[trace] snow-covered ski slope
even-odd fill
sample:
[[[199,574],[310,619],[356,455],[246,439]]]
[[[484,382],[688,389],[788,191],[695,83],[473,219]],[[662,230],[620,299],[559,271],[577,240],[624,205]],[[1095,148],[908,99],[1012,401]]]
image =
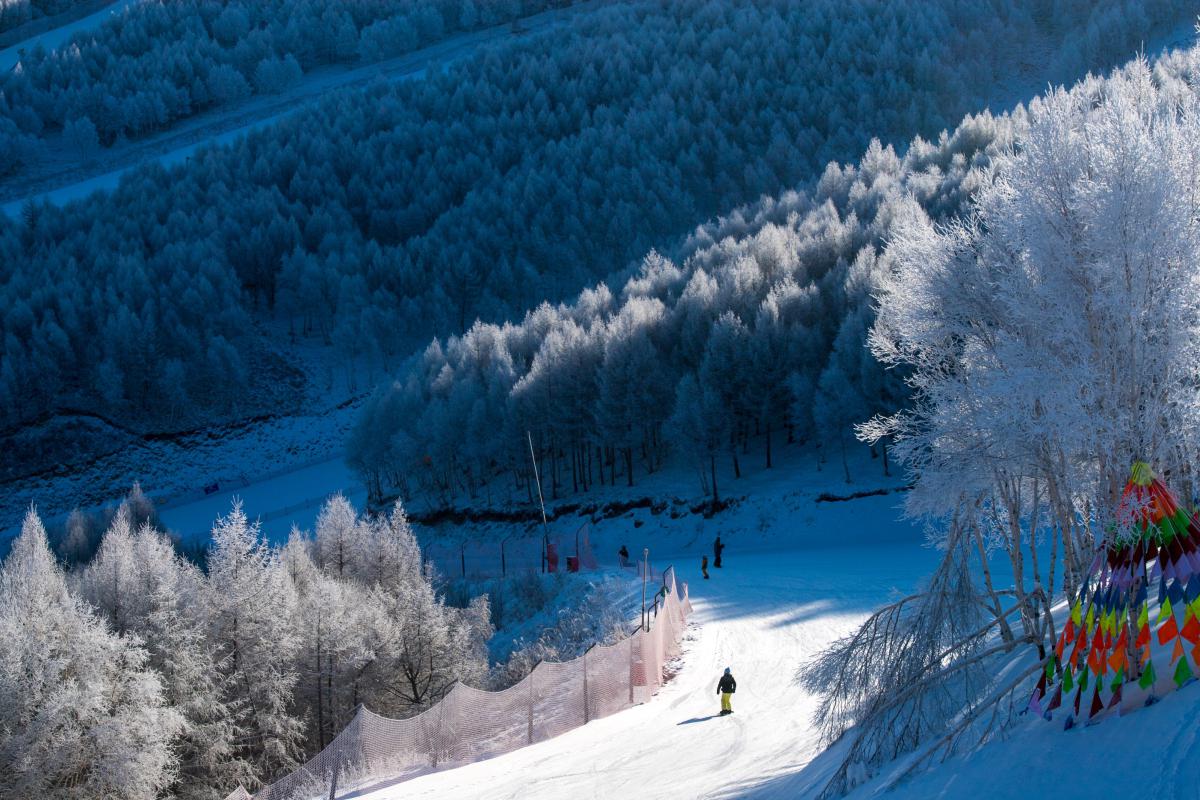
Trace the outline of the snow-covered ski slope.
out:
[[[856,484],[844,484],[836,468],[816,473],[790,457],[782,468],[754,474],[733,486],[748,493],[734,508],[706,520],[651,515],[643,510],[593,526],[593,546],[602,559],[625,543],[636,556],[647,545],[657,566],[673,563],[690,590],[694,612],[678,673],[652,701],[552,739],[495,759],[346,795],[373,800],[504,798],[747,798],[779,800],[816,797],[839,762],[841,742],[825,753],[810,718],[818,700],[793,682],[797,669],[836,637],[849,632],[879,605],[917,587],[939,556],[926,546],[922,528],[900,519],[901,492],[837,502],[816,502],[819,493],[846,494],[876,487],[896,489],[900,480],[878,478],[877,462],[854,463]],[[851,798],[1011,800],[1052,797],[1056,800],[1094,800],[1101,797],[1145,797],[1157,800],[1200,799],[1200,686],[1197,682],[1147,709],[1094,726],[1063,731],[1061,722],[1022,717],[1005,737],[897,782],[913,756],[902,757],[852,793]],[[731,718],[720,718],[716,682],[727,665],[739,680]],[[703,581],[698,563],[718,532],[726,543],[725,565]],[[993,576],[1003,587],[1012,578],[998,573]]]
[[[868,555],[852,548],[798,548],[747,553],[730,546],[722,569],[710,568],[711,580],[703,581],[698,571],[700,552],[673,559],[681,578],[688,581],[694,609],[692,639],[686,642],[681,672],[651,702],[505,756],[413,780],[357,796],[381,800],[420,798],[672,798],[795,797],[795,791],[781,777],[794,774],[821,749],[809,719],[815,699],[793,684],[797,664],[852,627],[894,590],[908,590],[932,563],[932,555],[914,542],[882,544]],[[725,666],[731,667],[738,683],[731,717],[720,718],[716,682]]]
[[[911,589],[933,567],[938,554],[925,547],[922,529],[898,518],[903,495],[896,493],[844,502],[815,502],[819,492],[844,493],[899,485],[900,480],[880,477],[878,463],[862,459],[860,483],[846,485],[837,469],[810,473],[810,459],[789,454],[774,471],[755,470],[728,490],[745,495],[734,507],[707,520],[692,514],[676,519],[642,509],[592,525],[593,548],[603,562],[624,543],[636,557],[648,546],[656,568],[674,563],[679,579],[688,583],[694,610],[678,674],[650,702],[505,756],[347,796],[383,800],[418,798],[671,798],[796,797],[787,776],[794,776],[822,749],[809,717],[817,699],[794,685],[795,670],[811,655],[850,630],[880,604]],[[731,717],[719,717],[718,677],[728,665],[738,681]],[[665,498],[691,488],[690,475],[648,477],[646,483]],[[712,567],[712,539],[719,533],[726,544],[723,568]],[[709,555],[711,580],[701,579],[700,558]],[[571,527],[561,518],[554,526]]]

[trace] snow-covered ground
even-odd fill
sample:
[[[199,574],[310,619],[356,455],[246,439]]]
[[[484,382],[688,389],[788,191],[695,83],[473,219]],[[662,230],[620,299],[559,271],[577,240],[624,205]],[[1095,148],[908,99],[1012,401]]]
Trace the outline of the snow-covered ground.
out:
[[[346,465],[342,457],[338,457],[288,471],[245,486],[222,488],[211,494],[184,502],[166,504],[160,508],[160,518],[167,529],[186,539],[207,538],[216,518],[228,514],[235,499],[240,499],[252,519],[258,519],[266,536],[273,542],[283,542],[294,525],[303,530],[312,530],[320,507],[329,496],[340,491],[358,508],[365,508],[366,491]]]
[[[710,536],[650,537],[621,520],[600,530],[611,539],[626,537],[635,553],[643,543],[653,547],[658,564],[675,563],[680,578],[688,582],[695,613],[680,672],[651,702],[509,755],[354,796],[383,800],[395,798],[517,798],[604,797],[673,798],[796,797],[794,778],[822,748],[809,718],[816,700],[792,681],[798,666],[894,594],[910,590],[933,565],[936,555],[922,545],[921,531],[896,519],[896,497],[890,494],[842,503],[811,503],[807,521],[789,515],[758,536],[759,502],[749,500],[727,517],[707,521],[708,532],[720,532],[728,544],[722,569],[710,568],[711,580],[701,579],[699,557],[710,550]],[[738,681],[732,718],[719,718],[715,684],[725,666],[731,667]],[[761,506],[780,498],[764,497]]]
[[[157,501],[170,528],[185,536],[211,529],[219,505],[221,514],[228,513],[233,496],[243,497],[250,519],[261,517],[268,532],[285,537],[293,519],[303,527],[310,524],[319,500],[337,491],[352,489],[348,496],[364,498],[343,461],[342,444],[358,412],[358,398],[344,400],[331,389],[327,398],[314,398],[304,411],[248,425],[199,432],[173,439],[131,439],[112,452],[68,471],[31,478],[5,486],[0,495],[0,541],[17,533],[26,509],[34,505],[51,527],[62,522],[73,507],[89,510],[118,502],[135,480]],[[218,485],[218,493],[206,496],[203,486]],[[283,519],[289,508],[295,516]]]
[[[733,508],[707,519],[688,513],[675,519],[641,509],[593,525],[593,540],[602,559],[624,543],[634,554],[649,546],[655,565],[673,564],[689,587],[695,611],[679,672],[653,701],[508,755],[392,785],[380,784],[346,796],[374,800],[425,798],[757,798],[777,800],[817,797],[838,761],[839,745],[826,752],[810,719],[818,698],[797,686],[793,678],[802,664],[885,602],[913,589],[933,568],[938,554],[924,545],[924,531],[899,517],[899,492],[842,501],[817,501],[818,494],[897,488],[900,480],[882,478],[877,463],[859,452],[851,464],[857,483],[846,485],[836,464],[816,473],[809,453],[789,452],[777,470],[754,471],[730,489],[743,497]],[[1061,724],[1023,717],[1003,739],[895,782],[912,758],[903,757],[850,795],[857,800],[882,796],[902,800],[938,798],[1093,800],[1098,797],[1196,798],[1200,784],[1200,686],[1173,693],[1153,707],[1095,726],[1063,731]],[[732,667],[739,684],[732,718],[721,718],[714,684],[725,666]],[[727,545],[724,567],[703,581],[698,564],[718,532]],[[673,476],[676,491],[687,491],[677,470]],[[557,527],[568,530],[575,520],[563,519]]]
[[[1096,800],[1100,798],[1144,798],[1155,800],[1194,800],[1200,793],[1200,684],[1191,684],[1150,707],[1095,726],[1063,731],[1061,725],[1035,718],[1019,723],[1005,740],[992,742],[972,753],[959,756],[914,775],[886,794],[882,790],[894,773],[904,769],[906,758],[848,796],[848,800],[862,800],[882,796],[896,800],[948,800],[970,796],[978,800],[1026,800],[1037,796],[1062,800]]]
[[[427,47],[386,61],[354,67],[330,66],[310,70],[297,85],[275,95],[257,95],[239,103],[226,105],[176,122],[170,129],[106,149],[98,158],[84,162],[62,140],[60,133],[45,137],[46,154],[16,177],[0,185],[0,212],[16,217],[27,200],[43,200],[60,205],[98,191],[115,189],[124,174],[137,166],[156,161],[168,166],[186,161],[200,147],[229,143],[251,131],[274,123],[330,92],[365,85],[375,80],[421,79],[429,68],[443,69],[481,47],[509,38],[539,35],[567,23],[577,15],[603,6],[596,0],[542,12],[523,19],[516,33],[508,23],[452,36]]]

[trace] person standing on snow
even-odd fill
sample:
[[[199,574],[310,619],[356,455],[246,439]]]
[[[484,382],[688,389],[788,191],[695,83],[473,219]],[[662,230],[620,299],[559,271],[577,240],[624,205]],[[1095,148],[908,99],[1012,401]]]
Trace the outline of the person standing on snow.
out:
[[[629,553],[625,545],[623,543],[618,553],[620,561],[620,566],[623,568],[627,566],[629,562]]]
[[[718,568],[722,568],[722,552],[725,546],[721,541],[719,534],[715,540],[713,545],[714,551],[714,567]]]
[[[708,559],[707,555],[702,556],[702,561],[701,568],[704,579],[709,579],[708,568]]]
[[[721,710],[720,715],[724,716],[733,713],[731,706],[731,696],[736,690],[736,682],[728,666],[719,680],[717,687],[717,691],[721,696]]]

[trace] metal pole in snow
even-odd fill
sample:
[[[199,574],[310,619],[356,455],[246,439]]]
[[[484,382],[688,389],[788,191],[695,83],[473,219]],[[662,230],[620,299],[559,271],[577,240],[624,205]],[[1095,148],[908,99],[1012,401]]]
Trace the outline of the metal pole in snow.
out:
[[[527,438],[531,455],[531,459],[538,490],[539,503],[543,520],[543,572],[548,571],[548,523],[544,503],[544,499],[532,441],[531,432],[527,430]]]

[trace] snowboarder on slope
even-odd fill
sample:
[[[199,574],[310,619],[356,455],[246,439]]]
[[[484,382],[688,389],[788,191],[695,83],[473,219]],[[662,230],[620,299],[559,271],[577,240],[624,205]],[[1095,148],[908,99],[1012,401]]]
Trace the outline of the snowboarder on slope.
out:
[[[721,541],[719,534],[714,541],[714,567],[718,568],[722,568],[722,552],[725,546]]]
[[[721,710],[720,715],[724,716],[732,713],[731,702],[731,696],[736,690],[736,682],[728,666],[719,680],[717,687],[717,691],[721,696]]]
[[[707,555],[702,556],[702,561],[701,568],[704,579],[709,579],[708,568],[708,559]]]
[[[623,543],[618,553],[620,561],[620,566],[623,568],[627,566],[629,558],[629,553],[625,545]]]

